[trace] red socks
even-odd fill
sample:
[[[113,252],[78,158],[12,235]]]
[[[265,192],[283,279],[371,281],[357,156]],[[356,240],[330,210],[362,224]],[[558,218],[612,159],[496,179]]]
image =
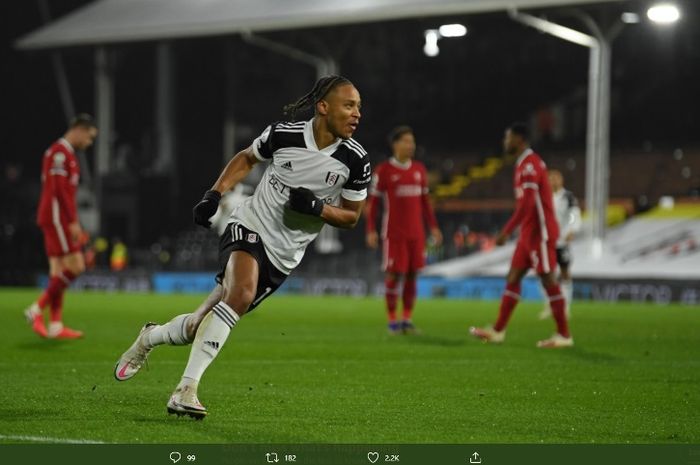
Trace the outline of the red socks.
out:
[[[50,310],[50,322],[58,322],[62,321],[62,312],[63,298],[65,290],[76,279],[76,275],[65,269],[58,277],[60,280],[61,284],[57,293],[52,298]]]
[[[521,287],[519,282],[514,284],[506,284],[506,288],[502,297],[497,321],[493,327],[494,330],[499,332],[504,330],[514,309],[520,298],[520,293]]]
[[[65,289],[62,289],[53,299],[51,302],[50,311],[50,320],[53,324],[53,322],[62,322],[62,309],[64,293]]]
[[[416,278],[410,279],[404,277],[403,281],[402,296],[403,308],[402,321],[411,321],[413,307],[416,299],[417,291],[417,283]],[[385,277],[385,295],[388,320],[391,324],[397,320],[397,311],[399,288],[399,280]]]
[[[546,289],[553,317],[556,323],[558,333],[562,336],[567,338],[570,337],[568,326],[565,313],[565,300],[558,283]],[[504,330],[515,307],[520,297],[520,283],[515,284],[507,284],[504,292],[502,298],[497,321],[493,327],[494,330],[499,332]]]
[[[389,323],[396,321],[396,310],[398,297],[397,282],[395,279],[387,278],[385,280],[385,297],[388,317]]]
[[[412,279],[406,278],[404,279],[402,300],[403,302],[403,321],[411,321],[412,312],[417,293],[416,286],[416,279],[414,278]]]
[[[557,330],[560,335],[567,338],[570,337],[567,320],[566,319],[565,310],[566,302],[560,288],[559,284],[557,284],[545,289],[549,298],[549,301],[552,314],[557,326]]]
[[[42,309],[54,300],[54,296],[60,292],[62,288],[63,282],[59,276],[50,277],[47,287],[41,295],[37,301],[37,305]]]
[[[62,317],[62,309],[64,290],[75,280],[76,276],[68,270],[65,270],[56,276],[50,277],[46,290],[42,294],[37,301],[37,305],[42,309],[50,303],[50,312],[51,316],[50,320],[53,322],[60,322]]]

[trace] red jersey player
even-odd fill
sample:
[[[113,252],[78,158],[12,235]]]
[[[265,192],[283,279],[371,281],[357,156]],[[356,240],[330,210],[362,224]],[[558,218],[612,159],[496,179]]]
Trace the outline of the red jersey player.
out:
[[[82,332],[62,326],[62,307],[64,291],[85,269],[85,264],[81,249],[81,243],[83,232],[77,217],[76,195],[80,172],[75,150],[84,150],[91,146],[97,134],[97,129],[91,117],[85,114],[81,114],[73,118],[66,133],[45,152],[42,164],[42,192],[37,214],[37,222],[43,232],[45,247],[49,263],[49,281],[47,287],[38,300],[25,310],[25,315],[34,332],[40,336],[61,339],[74,339],[82,336]],[[42,311],[46,306],[50,306],[50,324],[47,332]]]
[[[376,212],[381,198],[383,198],[384,212],[382,226],[383,269],[386,273],[385,280],[385,296],[388,315],[388,326],[390,334],[407,333],[415,333],[416,330],[411,320],[416,294],[416,274],[424,266],[425,244],[424,222],[428,223],[433,241],[438,245],[443,241],[429,198],[425,165],[413,159],[416,146],[413,130],[407,126],[401,126],[394,129],[389,137],[393,155],[389,160],[379,165],[373,175],[371,193],[366,212],[366,242],[369,247],[374,248],[378,247],[378,237],[375,224]],[[397,321],[396,312],[398,296],[398,284],[403,279],[403,290],[402,294],[403,310],[402,321]]]
[[[517,123],[510,126],[505,132],[504,147],[506,152],[513,155],[519,155],[516,163],[514,177],[514,186],[517,208],[495,241],[501,246],[516,227],[520,225],[520,234],[507,277],[506,287],[501,301],[498,318],[493,327],[480,328],[470,327],[471,334],[485,341],[496,343],[503,342],[507,323],[520,297],[521,281],[531,267],[540,277],[549,299],[551,309],[558,330],[551,338],[538,342],[537,346],[547,348],[569,347],[573,345],[573,340],[569,333],[565,312],[565,301],[555,274],[556,266],[556,244],[559,232],[553,205],[553,197],[547,174],[546,166],[540,157],[529,147],[527,126]]]

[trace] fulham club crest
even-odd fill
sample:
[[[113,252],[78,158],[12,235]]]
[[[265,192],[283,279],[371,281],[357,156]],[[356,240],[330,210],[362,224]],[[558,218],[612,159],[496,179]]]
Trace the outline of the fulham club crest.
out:
[[[326,184],[330,186],[334,186],[337,182],[339,178],[340,174],[332,172],[329,171],[325,179]]]

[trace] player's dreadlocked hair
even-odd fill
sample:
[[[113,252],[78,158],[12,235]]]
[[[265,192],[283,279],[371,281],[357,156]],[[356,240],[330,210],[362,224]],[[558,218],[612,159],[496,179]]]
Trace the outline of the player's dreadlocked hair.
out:
[[[301,97],[295,102],[284,106],[283,111],[285,115],[289,115],[291,120],[294,121],[297,112],[314,107],[316,103],[323,99],[328,93],[336,87],[341,85],[352,84],[350,80],[342,76],[336,75],[330,75],[321,78],[317,81],[312,89],[308,93]]]

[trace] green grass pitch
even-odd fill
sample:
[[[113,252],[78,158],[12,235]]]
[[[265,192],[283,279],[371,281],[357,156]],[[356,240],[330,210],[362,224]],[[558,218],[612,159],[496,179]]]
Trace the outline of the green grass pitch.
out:
[[[68,292],[64,312],[67,323],[87,333],[80,341],[43,341],[33,334],[22,318],[22,309],[38,295],[36,289],[0,289],[0,362],[3,398],[0,408],[0,442],[21,442],[35,438],[134,443],[700,443],[700,307],[627,304],[575,303],[572,325],[576,345],[573,349],[549,351],[535,348],[536,341],[553,333],[553,322],[536,320],[540,304],[524,302],[514,313],[505,345],[490,347],[468,337],[467,327],[493,321],[497,303],[448,300],[419,300],[414,320],[424,333],[419,336],[387,336],[382,299],[370,298],[274,296],[235,327],[225,348],[203,378],[198,394],[211,413],[203,422],[167,415],[165,405],[181,374],[189,353],[189,348],[164,346],[151,353],[150,366],[128,382],[115,382],[111,371],[119,355],[131,344],[142,324],[150,319],[161,323],[196,306],[203,296]]]

